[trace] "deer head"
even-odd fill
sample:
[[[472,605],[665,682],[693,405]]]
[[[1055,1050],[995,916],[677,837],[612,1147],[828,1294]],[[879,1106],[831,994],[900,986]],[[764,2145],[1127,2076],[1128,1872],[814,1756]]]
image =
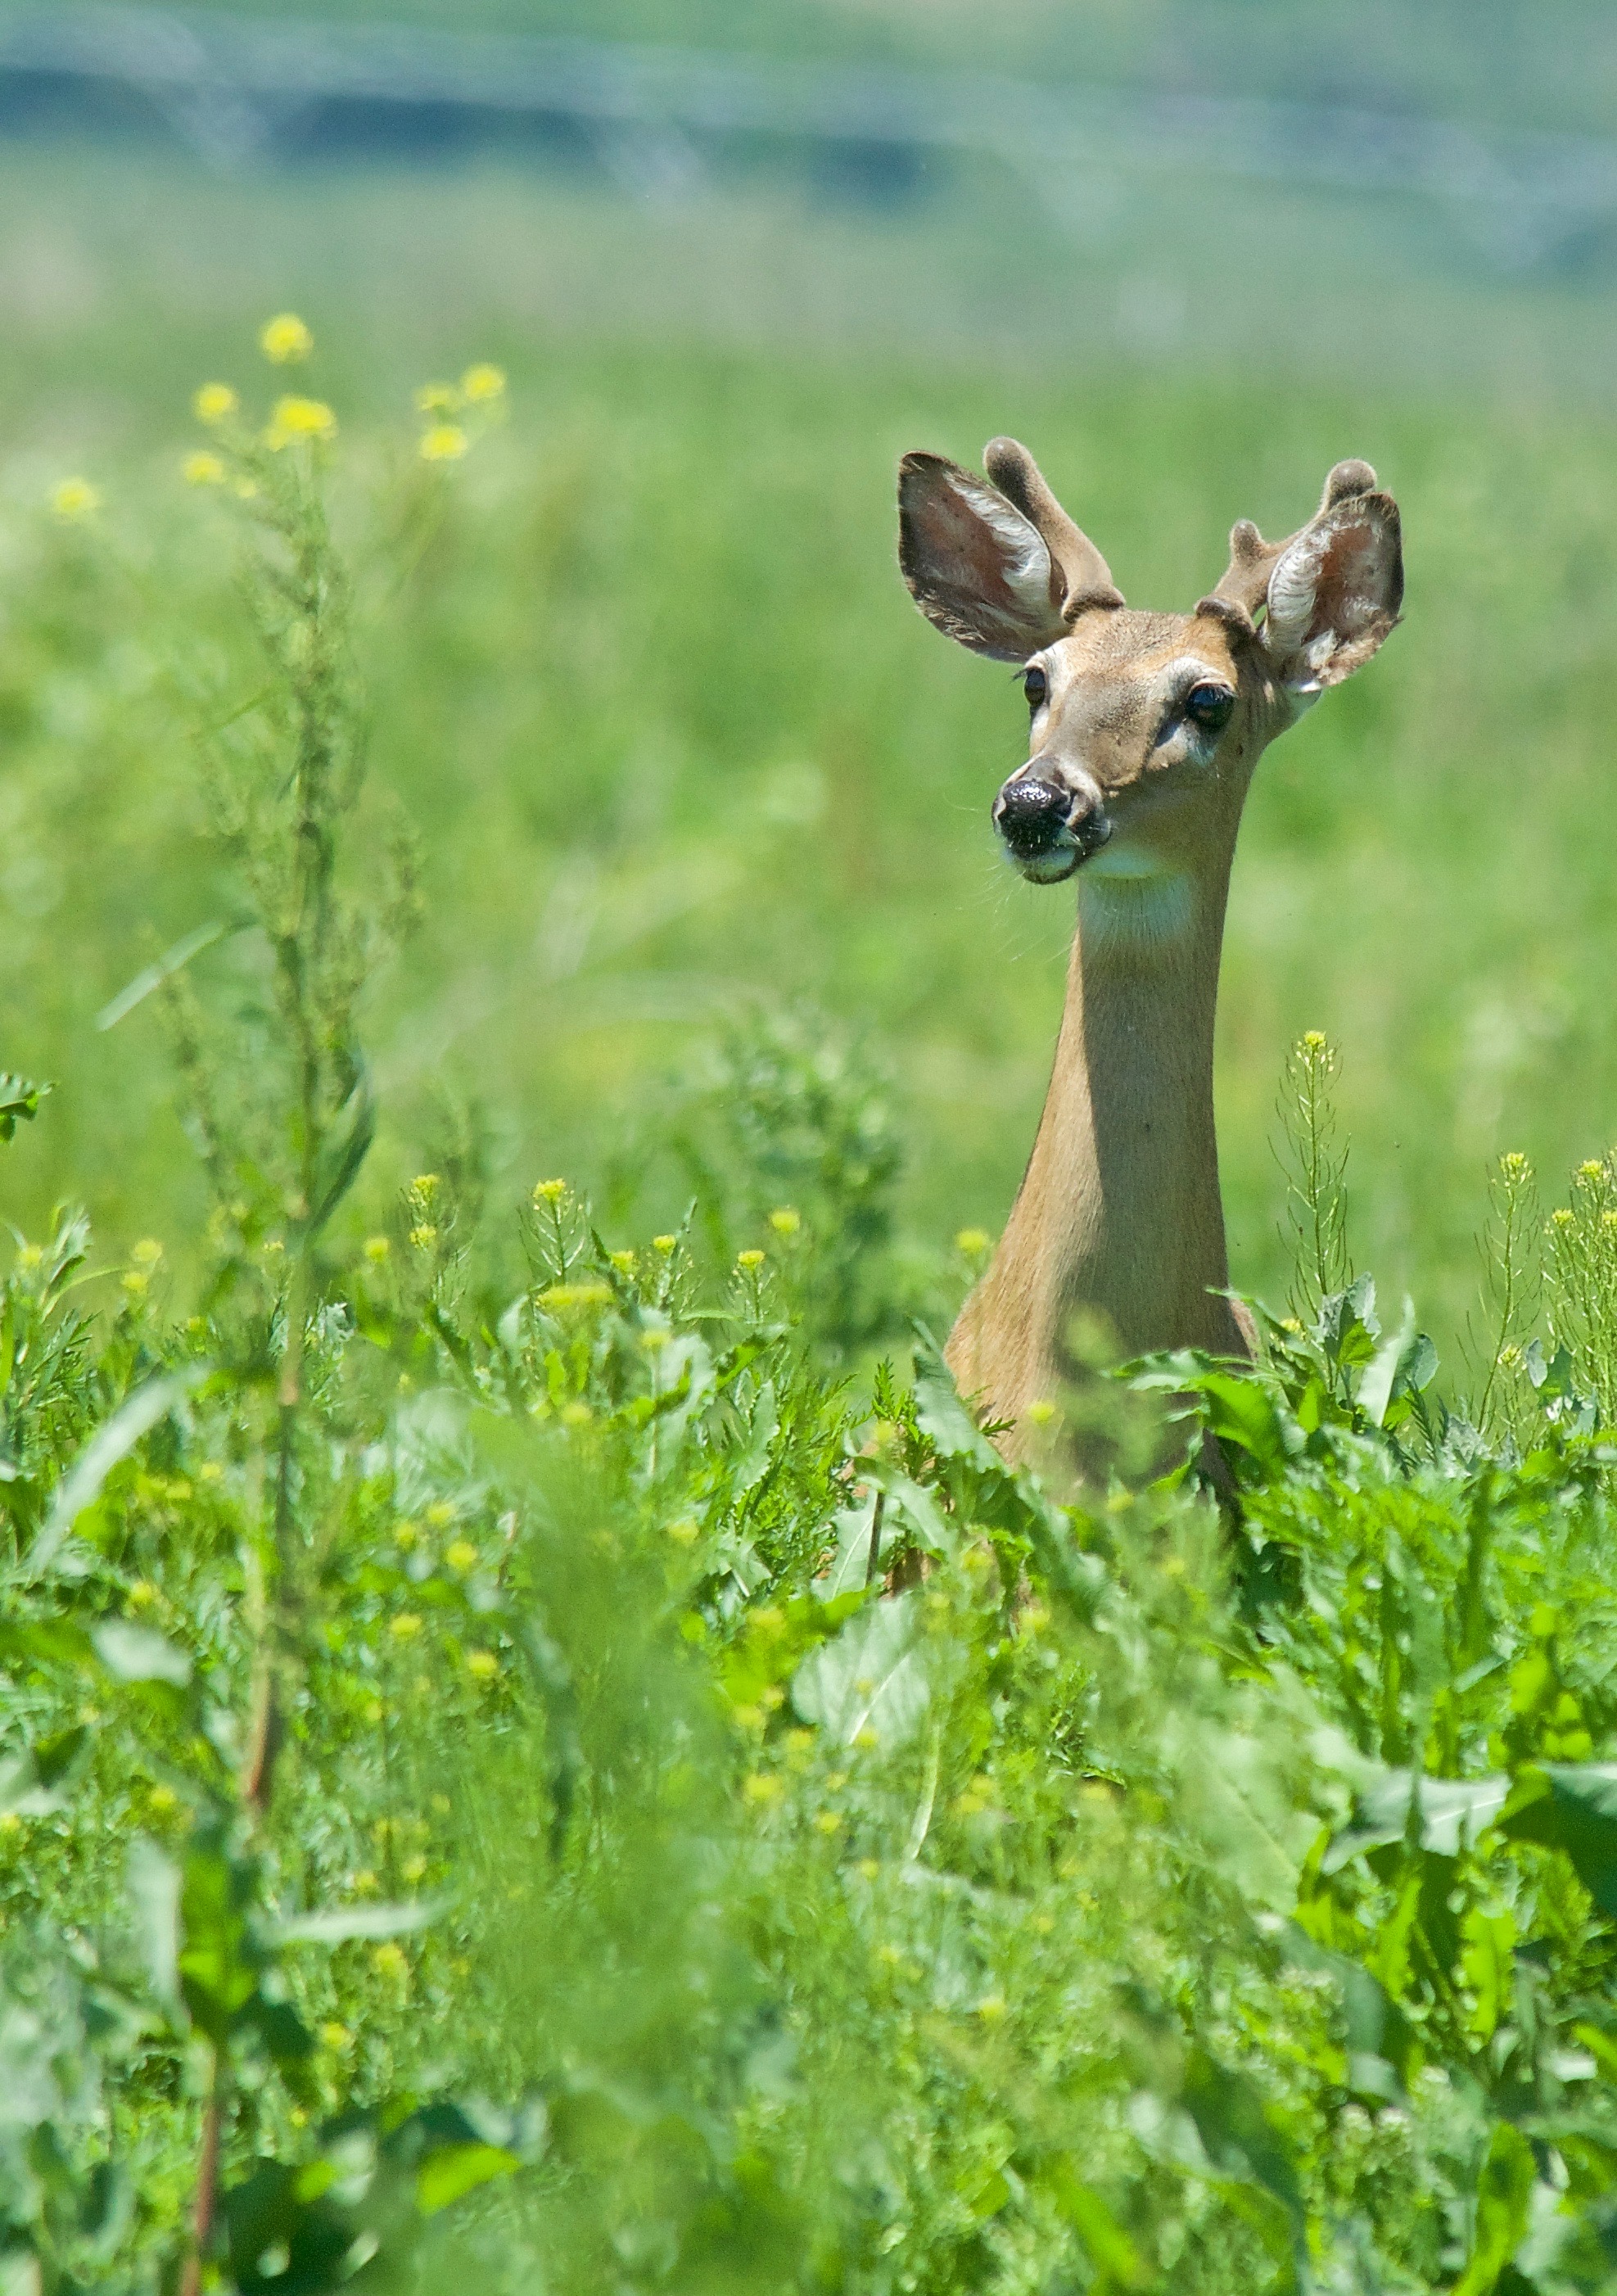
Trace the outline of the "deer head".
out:
[[[1019,665],[1031,718],[1030,758],[998,791],[992,818],[1011,862],[1033,882],[1058,882],[1082,868],[1090,878],[1178,879],[1227,862],[1252,768],[1264,746],[1293,722],[1325,687],[1338,684],[1375,653],[1399,617],[1402,573],[1399,512],[1367,463],[1344,460],[1330,472],[1317,514],[1286,541],[1266,544],[1249,521],[1233,529],[1229,568],[1187,615],[1129,611],[1099,551],[1060,506],[1024,447],[1000,438],[985,448],[986,480],[940,456],[910,453],[899,466],[900,567],[915,603],[937,628],[977,653]]]

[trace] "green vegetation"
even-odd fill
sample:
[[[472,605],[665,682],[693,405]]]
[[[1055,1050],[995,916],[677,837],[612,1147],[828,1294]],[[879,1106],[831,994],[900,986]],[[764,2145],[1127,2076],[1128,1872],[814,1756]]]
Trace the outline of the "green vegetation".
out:
[[[822,1016],[740,997],[703,1074],[669,1089],[602,1164],[612,1223],[541,1163],[592,1072],[577,1002],[677,986],[660,935],[757,979],[794,952],[799,990],[868,998],[872,1037],[899,1037],[951,999],[961,1038],[1013,1008],[940,898],[980,827],[964,776],[1005,733],[985,687],[904,622],[887,638],[861,511],[808,450],[879,383],[770,377],[791,430],[746,445],[758,374],[669,357],[653,427],[604,363],[544,402],[548,452],[528,470],[488,368],[357,448],[311,381],[203,395],[186,512],[153,511],[174,457],[102,506],[78,480],[31,527],[4,703],[19,756],[17,821],[76,765],[73,817],[133,824],[160,953],[111,1004],[111,1071],[0,1078],[7,1177],[64,1123],[113,1122],[119,1075],[138,1118],[87,1166],[130,1218],[160,1201],[193,1247],[141,1238],[109,1264],[76,1212],[34,1221],[1,1288],[0,2273],[29,2292],[428,2290],[758,2290],[1605,2292],[1617,2230],[1617,1703],[1611,1665],[1617,1161],[1587,1160],[1546,1224],[1524,1155],[1498,1164],[1474,1359],[1447,1373],[1413,1316],[1378,1316],[1321,1033],[1300,1037],[1284,1092],[1291,1236],[1254,1370],[1182,1356],[1092,1376],[1031,1414],[1038,1470],[1007,1468],[905,1314],[961,1286],[909,1195],[876,1071]],[[1450,717],[1438,772],[1485,774],[1485,733],[1404,649],[1400,673],[1345,695],[1278,796],[1306,856],[1375,796],[1394,827],[1406,747]],[[1317,440],[1158,389],[1111,410],[1136,479],[1227,431],[1278,482]],[[551,867],[521,1031],[516,965],[465,1015],[541,851]],[[413,1114],[407,1089],[463,1029],[506,1093]],[[47,924],[93,968],[94,901],[120,872],[76,840]],[[1140,555],[1206,539],[1161,470],[1133,511]],[[1416,492],[1455,483],[1435,433],[1409,418],[1391,440]],[[176,1094],[179,1133],[138,1158],[152,1067]],[[176,761],[119,813],[120,775],[168,741]],[[488,1111],[545,1113],[502,1166]],[[1368,944],[1347,915],[1300,996]],[[1228,1468],[1223,1510],[1195,1476],[1206,1428]],[[488,764],[532,742],[546,771],[513,789]],[[432,1121],[445,1153],[413,1170],[410,1126]],[[62,968],[61,1011],[106,994]]]

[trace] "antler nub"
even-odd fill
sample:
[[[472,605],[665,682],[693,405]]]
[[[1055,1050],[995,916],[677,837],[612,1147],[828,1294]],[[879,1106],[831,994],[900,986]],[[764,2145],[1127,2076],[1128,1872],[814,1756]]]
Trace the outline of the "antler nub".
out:
[[[1120,608],[1125,603],[1102,554],[1060,504],[1025,446],[1008,437],[992,439],[983,449],[984,468],[994,485],[1038,530],[1065,579],[1064,619],[1070,623],[1089,607]]]
[[[1241,520],[1230,531],[1230,564],[1212,593],[1196,608],[1229,619],[1228,607],[1238,609],[1250,627],[1258,607],[1266,601],[1270,573],[1277,561],[1305,528],[1278,542],[1266,543],[1251,520]],[[1344,500],[1375,492],[1377,483],[1375,472],[1367,462],[1350,457],[1336,463],[1327,476],[1317,517],[1322,517]]]

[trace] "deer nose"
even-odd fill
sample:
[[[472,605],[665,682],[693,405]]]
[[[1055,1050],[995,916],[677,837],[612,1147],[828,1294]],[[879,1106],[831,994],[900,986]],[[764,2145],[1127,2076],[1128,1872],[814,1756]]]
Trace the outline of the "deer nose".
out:
[[[1014,776],[1002,789],[993,807],[993,823],[1006,844],[1018,855],[1042,854],[1058,842],[1067,828],[1071,802],[1068,792],[1052,782],[1028,775]]]

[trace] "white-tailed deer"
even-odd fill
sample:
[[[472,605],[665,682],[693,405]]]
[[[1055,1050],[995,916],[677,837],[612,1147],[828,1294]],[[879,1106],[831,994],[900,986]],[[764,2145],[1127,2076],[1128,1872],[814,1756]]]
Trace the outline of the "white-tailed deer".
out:
[[[1129,611],[1100,553],[1062,509],[1023,447],[1001,438],[984,450],[989,483],[940,456],[912,453],[899,466],[900,568],[917,605],[936,627],[979,654],[1019,664],[1031,715],[1030,758],[1000,788],[992,817],[1011,862],[1036,883],[1078,877],[1078,922],[1052,1080],[1024,1180],[992,1263],[960,1313],[946,1353],[963,1392],[990,1419],[1015,1422],[1067,1374],[1066,1333],[1076,1309],[1098,1310],[1128,1351],[1189,1346],[1245,1354],[1250,1341],[1230,1304],[1212,1100],[1214,1014],[1229,875],[1244,802],[1259,754],[1327,688],[1373,656],[1398,619],[1403,587],[1399,512],[1365,462],[1344,461],[1330,472],[1318,513],[1287,541],[1266,544],[1248,521],[1233,529],[1229,569],[1188,615]]]

